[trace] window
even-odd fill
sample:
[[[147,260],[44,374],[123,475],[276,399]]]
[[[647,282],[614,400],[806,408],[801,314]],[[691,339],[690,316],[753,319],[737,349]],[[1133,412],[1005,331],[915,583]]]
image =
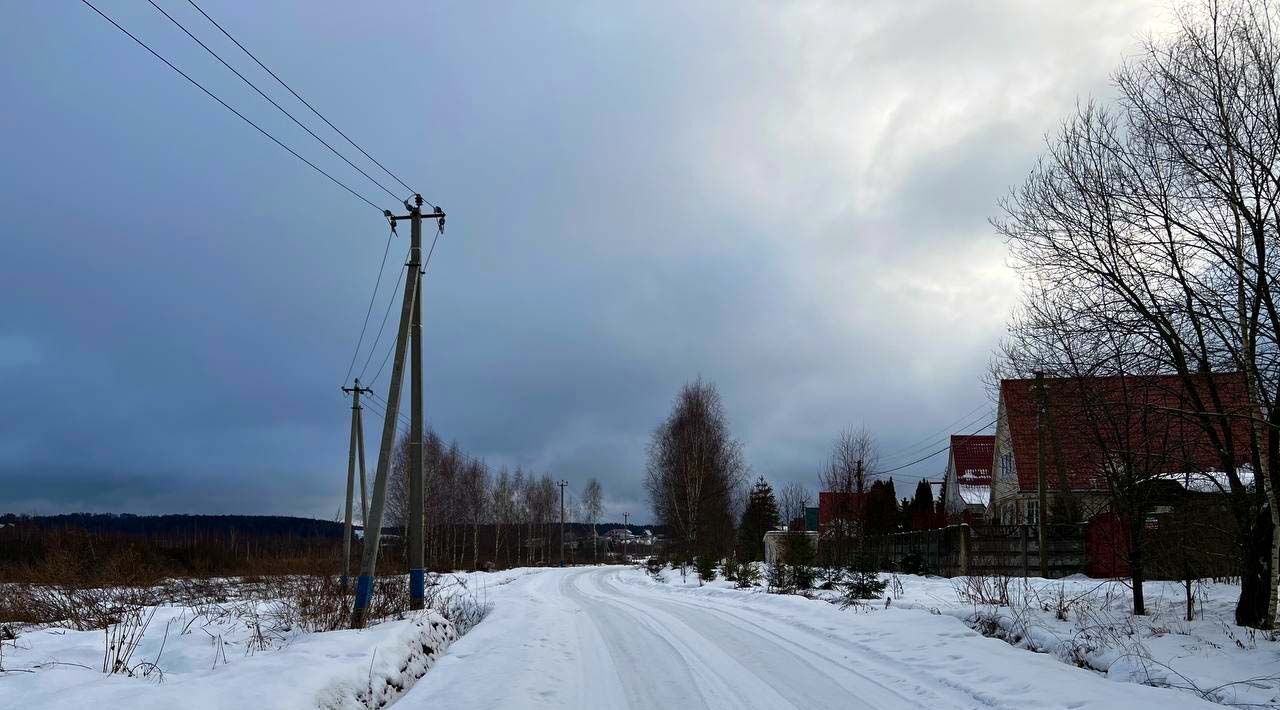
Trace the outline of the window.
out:
[[[1008,479],[1012,478],[1014,474],[1013,467],[1013,460],[1012,453],[1001,453],[1000,462],[1000,472],[1001,478]]]
[[[1039,509],[1037,500],[1029,500],[1025,502],[1026,520],[1026,525],[1039,525]]]

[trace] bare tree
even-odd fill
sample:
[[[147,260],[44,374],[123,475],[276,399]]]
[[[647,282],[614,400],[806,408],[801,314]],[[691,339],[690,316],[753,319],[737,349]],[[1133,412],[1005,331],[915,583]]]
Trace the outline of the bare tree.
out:
[[[502,559],[501,552],[501,546],[503,539],[503,532],[517,523],[516,502],[515,496],[516,490],[509,471],[504,465],[499,471],[492,488],[490,508],[494,525],[494,538],[493,559],[496,564]]]
[[[833,446],[829,462],[819,478],[825,490],[860,494],[865,491],[879,464],[879,452],[874,437],[866,427],[862,426],[856,429],[850,428],[841,432]]]
[[[488,466],[481,460],[472,458],[466,461],[463,467],[459,482],[459,502],[466,520],[471,529],[472,569],[479,569],[479,549],[480,527],[490,513],[488,494],[490,486]]]
[[[865,426],[855,429],[847,429],[840,434],[833,445],[829,461],[818,477],[823,489],[832,495],[828,522],[825,533],[826,537],[821,551],[824,565],[834,567],[851,564],[862,545],[865,522],[865,507],[868,484],[879,464],[878,448],[871,432]]]
[[[1064,125],[1027,181],[1003,203],[1005,215],[994,223],[1010,244],[1014,263],[1028,285],[1029,295],[1015,321],[1014,335],[1025,362],[1066,363],[1082,372],[1110,371],[1130,375],[1173,373],[1181,380],[1186,414],[1210,443],[1226,480],[1242,565],[1242,591],[1236,614],[1238,624],[1266,628],[1275,624],[1280,562],[1280,470],[1280,407],[1276,406],[1280,371],[1280,281],[1280,131],[1280,45],[1276,9],[1264,2],[1210,0],[1181,10],[1172,35],[1150,41],[1114,75],[1120,99],[1115,108],[1086,103]],[[1247,402],[1240,407],[1208,372],[1240,372],[1246,380]]]
[[[813,495],[809,487],[799,482],[789,482],[782,487],[778,496],[778,505],[783,524],[790,526],[794,520],[804,518],[806,510],[811,504],[813,500]]]
[[[719,394],[714,385],[699,379],[685,385],[677,397],[671,413],[654,433],[649,447],[645,486],[657,521],[667,527],[678,552],[687,559],[697,556],[721,557],[732,552],[734,541],[734,512],[739,491],[747,472],[739,444],[731,437]]]
[[[597,547],[598,537],[596,527],[603,512],[603,492],[599,480],[593,477],[587,481],[582,493],[582,512],[586,523],[590,524],[592,529],[592,558],[593,562],[597,561]]]

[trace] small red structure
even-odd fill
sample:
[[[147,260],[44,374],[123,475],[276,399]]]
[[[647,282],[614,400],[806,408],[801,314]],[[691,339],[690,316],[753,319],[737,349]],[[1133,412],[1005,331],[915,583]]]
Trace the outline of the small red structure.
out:
[[[1086,575],[1095,578],[1121,578],[1130,576],[1128,538],[1119,516],[1112,512],[1105,512],[1094,517],[1088,522],[1085,539],[1086,547]]]
[[[866,493],[831,491],[821,491],[819,495],[819,511],[818,530],[820,534],[825,532],[834,521],[840,520],[861,519],[865,510]]]

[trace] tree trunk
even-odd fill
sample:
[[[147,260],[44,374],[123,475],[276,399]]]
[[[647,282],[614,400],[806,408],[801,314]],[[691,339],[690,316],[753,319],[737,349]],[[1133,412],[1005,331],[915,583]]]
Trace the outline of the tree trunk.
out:
[[[1140,512],[1136,513],[1130,512],[1129,517],[1129,561],[1133,593],[1133,613],[1136,617],[1145,615],[1145,598],[1143,586],[1144,578],[1142,546],[1143,540],[1143,527],[1145,523],[1145,515]]]
[[[1268,610],[1270,593],[1272,586],[1268,576],[1269,559],[1272,545],[1271,519],[1268,511],[1259,511],[1254,523],[1246,533],[1243,554],[1241,578],[1241,593],[1236,609],[1236,624],[1253,628],[1262,628],[1267,621],[1266,616]]]

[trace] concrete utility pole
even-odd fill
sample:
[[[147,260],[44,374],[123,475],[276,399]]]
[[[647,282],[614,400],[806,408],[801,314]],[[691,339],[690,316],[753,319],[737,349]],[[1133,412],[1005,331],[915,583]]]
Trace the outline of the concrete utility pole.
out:
[[[363,428],[362,407],[356,411],[357,440],[359,467],[359,480],[361,507],[361,525],[366,526],[368,517],[368,499],[366,476],[366,463]],[[358,378],[355,382],[359,386]],[[367,393],[373,390],[366,389]]]
[[[405,204],[411,214],[398,216],[385,212],[389,221],[411,220],[414,224],[405,287],[397,336],[391,380],[386,401],[384,422],[368,520],[365,527],[365,542],[351,621],[351,628],[362,628],[367,624],[383,519],[391,455],[394,448],[406,354],[409,345],[411,324],[415,321],[415,312],[420,304],[418,293],[421,285],[420,241],[421,197],[415,194],[415,205]],[[410,482],[411,492],[409,529],[410,541],[410,589],[411,605],[424,597],[424,577],[421,564],[422,557],[421,442],[421,416],[420,381],[414,381],[414,390],[419,392],[417,397],[411,396],[411,404],[417,404],[411,415],[411,443],[417,443],[418,464],[410,463]],[[443,230],[445,213],[437,206],[430,216],[437,220],[438,228]],[[419,494],[413,495],[415,472]],[[417,436],[412,435],[416,418]],[[412,544],[416,535],[417,545]]]
[[[425,598],[424,546],[424,488],[422,440],[423,436],[422,345],[421,282],[421,267],[413,266],[413,276],[420,284],[415,289],[412,322],[410,326],[411,348],[410,357],[411,369],[410,386],[411,413],[410,417],[409,506],[408,539],[410,586],[410,610],[418,610],[424,608]],[[421,207],[423,199],[415,194],[415,205],[410,209],[411,232],[411,263],[420,263],[422,220]]]
[[[353,508],[356,459],[359,453],[361,496],[361,519],[363,524],[365,512],[363,435],[360,420],[361,415],[360,394],[371,393],[371,389],[361,387],[357,377],[352,388],[342,387],[342,391],[353,396],[352,407],[349,451],[344,514],[344,561],[341,579],[341,586],[345,593],[350,573],[350,559],[353,540]]]
[[[564,567],[566,563],[565,552],[565,506],[564,502],[565,488],[568,484],[567,481],[562,480],[557,483],[560,489],[560,566]]]
[[[624,545],[624,563],[628,557],[628,544],[630,535],[628,522],[630,513],[624,512],[624,535],[623,539]]]
[[[1045,405],[1045,391],[1044,372],[1038,371],[1034,373],[1035,379],[1034,389],[1037,399],[1036,433],[1037,437],[1036,456],[1037,476],[1038,510],[1037,516],[1039,573],[1042,578],[1048,578],[1048,556],[1046,523],[1047,513],[1047,494],[1044,433]]]

